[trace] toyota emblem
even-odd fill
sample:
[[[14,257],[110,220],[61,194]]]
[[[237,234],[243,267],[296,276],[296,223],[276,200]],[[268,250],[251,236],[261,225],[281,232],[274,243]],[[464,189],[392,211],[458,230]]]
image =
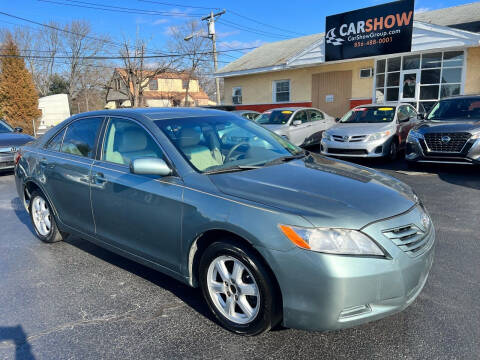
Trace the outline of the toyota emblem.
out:
[[[442,136],[441,139],[442,143],[446,144],[450,142],[451,138],[448,136]]]
[[[345,142],[349,140],[349,136],[343,136],[343,139]]]

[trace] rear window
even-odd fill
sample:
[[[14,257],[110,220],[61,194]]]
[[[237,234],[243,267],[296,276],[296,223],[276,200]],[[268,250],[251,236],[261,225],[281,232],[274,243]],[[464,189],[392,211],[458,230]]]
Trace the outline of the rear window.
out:
[[[387,106],[380,106],[376,107],[361,107],[355,108],[351,110],[345,115],[344,115],[340,121],[342,123],[380,123],[389,122],[393,121],[395,114],[395,107]]]

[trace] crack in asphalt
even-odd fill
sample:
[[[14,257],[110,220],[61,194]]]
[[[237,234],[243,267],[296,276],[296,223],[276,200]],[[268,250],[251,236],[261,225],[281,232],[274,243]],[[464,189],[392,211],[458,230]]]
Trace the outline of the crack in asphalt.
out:
[[[98,324],[109,322],[123,321],[127,320],[136,323],[146,323],[162,317],[167,317],[166,312],[187,306],[183,303],[179,304],[160,306],[158,310],[151,316],[141,320],[138,316],[129,315],[142,308],[140,305],[136,304],[137,308],[128,311],[118,315],[112,314],[90,319],[85,319],[86,315],[85,311],[81,310],[82,314],[82,319],[76,321],[65,323],[26,337],[24,341],[20,343],[12,343],[11,339],[0,342],[0,349],[4,349],[14,347],[19,348],[31,341],[50,334],[65,330],[71,330],[76,327],[85,325]]]

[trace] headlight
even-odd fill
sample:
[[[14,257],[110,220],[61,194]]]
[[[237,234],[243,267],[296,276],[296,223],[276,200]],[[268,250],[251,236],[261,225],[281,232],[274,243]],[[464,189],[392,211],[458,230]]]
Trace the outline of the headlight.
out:
[[[471,138],[472,139],[480,139],[480,133],[475,133],[477,134],[473,134]]]
[[[418,139],[422,139],[425,137],[421,133],[414,130],[410,130],[410,132],[408,134],[407,141],[409,140]]]
[[[381,139],[386,137],[390,135],[391,133],[390,131],[386,131],[384,132],[380,132],[372,134],[367,138],[367,141],[372,141]]]
[[[325,131],[322,134],[322,139],[324,139],[328,141],[332,141],[332,137],[331,134]]]
[[[369,255],[384,256],[384,253],[374,241],[362,232],[356,230],[325,228],[303,228],[284,225],[279,225],[280,229],[288,239],[301,248],[319,252],[332,254],[365,255]]]

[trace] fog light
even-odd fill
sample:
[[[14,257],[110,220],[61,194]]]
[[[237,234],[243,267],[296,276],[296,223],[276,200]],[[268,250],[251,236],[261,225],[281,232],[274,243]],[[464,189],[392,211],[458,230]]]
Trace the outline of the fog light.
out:
[[[377,154],[382,153],[383,151],[383,146],[381,145],[376,147],[374,152]]]
[[[371,312],[371,308],[367,303],[366,305],[362,305],[345,308],[340,314],[339,319],[341,319],[360,315],[366,313]]]

